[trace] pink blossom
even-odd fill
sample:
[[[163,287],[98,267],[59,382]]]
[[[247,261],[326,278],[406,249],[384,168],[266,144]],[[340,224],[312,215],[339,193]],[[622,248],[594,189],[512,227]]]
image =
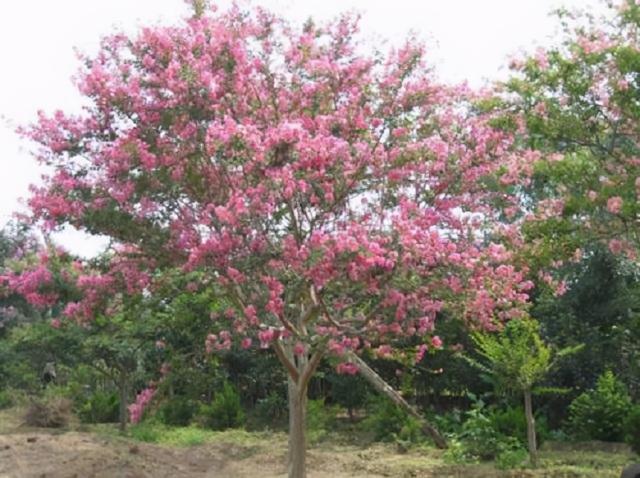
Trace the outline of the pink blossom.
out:
[[[416,364],[422,361],[428,349],[427,345],[423,344],[422,344],[418,346],[415,358],[415,362]]]
[[[258,336],[260,343],[260,347],[264,349],[268,348],[273,340],[275,340],[276,336],[275,331],[271,328],[266,330],[262,330],[258,332]]]
[[[613,214],[619,214],[622,208],[623,202],[622,198],[618,196],[614,196],[614,197],[609,198],[607,202],[607,210]]]
[[[610,250],[613,254],[618,254],[622,252],[624,248],[624,244],[621,240],[617,239],[611,239],[609,242],[608,246]]]
[[[144,388],[141,392],[137,394],[136,399],[134,403],[128,406],[129,415],[131,423],[138,423],[142,418],[144,411],[148,406],[153,398],[156,392],[155,388]]]
[[[347,375],[356,375],[359,371],[359,369],[357,365],[353,363],[349,362],[342,362],[337,365],[336,369],[337,373]]]
[[[431,344],[434,348],[438,349],[442,348],[443,344],[443,343],[442,339],[438,336],[433,336],[431,339]]]
[[[545,70],[549,68],[549,61],[546,53],[544,49],[540,48],[538,48],[535,55],[535,59],[538,65],[541,70]]]

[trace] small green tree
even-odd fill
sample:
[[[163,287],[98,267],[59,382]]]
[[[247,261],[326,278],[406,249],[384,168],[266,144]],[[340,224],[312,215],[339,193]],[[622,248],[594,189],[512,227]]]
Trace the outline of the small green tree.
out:
[[[625,434],[625,423],[632,407],[632,403],[626,387],[615,375],[612,371],[608,370],[599,377],[595,388],[579,395],[569,406],[570,424],[573,433],[578,439],[610,441],[622,441]]]
[[[554,357],[559,358],[577,350],[579,347],[568,348],[554,353],[550,347],[544,343],[539,334],[539,325],[537,321],[529,318],[520,320],[511,320],[499,334],[493,334],[476,332],[472,336],[477,351],[484,360],[481,362],[465,356],[468,361],[491,376],[498,391],[502,393],[522,393],[524,398],[525,415],[527,424],[527,438],[530,461],[534,466],[537,462],[537,448],[535,422],[532,404],[532,395],[534,391],[534,386],[543,381],[554,364]]]

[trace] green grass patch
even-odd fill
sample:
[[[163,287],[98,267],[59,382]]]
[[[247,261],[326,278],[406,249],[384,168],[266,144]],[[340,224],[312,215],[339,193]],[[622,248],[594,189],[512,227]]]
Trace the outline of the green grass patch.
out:
[[[282,433],[266,432],[251,432],[241,429],[231,429],[223,431],[216,431],[200,428],[194,425],[183,427],[172,427],[153,420],[149,420],[129,427],[125,436],[136,441],[170,446],[183,447],[197,446],[209,443],[227,443],[241,446],[254,447],[262,445],[266,446],[274,441],[286,441],[286,435]],[[97,426],[93,430],[104,435],[118,435],[117,429]]]

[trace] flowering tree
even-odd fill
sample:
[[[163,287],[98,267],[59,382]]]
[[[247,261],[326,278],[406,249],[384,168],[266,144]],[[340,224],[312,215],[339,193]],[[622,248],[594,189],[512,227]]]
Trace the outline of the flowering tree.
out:
[[[136,321],[131,319],[144,314],[141,294],[126,295],[125,277],[113,266],[122,258],[100,258],[86,265],[62,249],[48,242],[47,247],[37,246],[27,254],[22,254],[19,250],[3,269],[0,275],[0,297],[20,296],[31,306],[41,319],[47,319],[48,325],[22,329],[19,334],[20,349],[47,354],[68,365],[81,362],[114,383],[118,390],[120,404],[119,419],[120,429],[124,431],[127,421],[127,406],[133,377],[146,352],[153,348],[154,324],[149,321]],[[110,290],[125,291],[111,297],[98,293],[86,284],[94,284],[96,277],[111,285]],[[85,320],[76,323],[64,320],[64,315],[73,312],[87,314],[89,306],[92,319],[90,323]],[[86,309],[79,311],[77,304],[82,299]],[[100,274],[101,269],[107,270],[109,274]]]
[[[614,254],[625,254],[635,261],[640,242],[637,234],[638,198],[640,191],[640,149],[638,141],[638,104],[640,49],[636,32],[640,23],[640,6],[636,1],[622,0],[601,19],[585,14],[561,12],[564,34],[554,47],[539,50],[526,59],[513,61],[514,76],[506,85],[507,92],[515,93],[510,102],[516,109],[525,131],[523,138],[527,148],[535,147],[537,164],[533,169],[529,223],[525,229],[538,257],[553,262],[573,258],[579,261],[583,252],[596,242],[604,242]]]
[[[348,16],[320,27],[309,21],[299,30],[260,8],[249,14],[235,7],[226,12],[206,14],[198,6],[196,15],[179,26],[144,28],[136,38],[116,34],[105,39],[96,58],[86,58],[77,83],[90,104],[77,118],[60,113],[41,119],[24,133],[41,145],[36,156],[54,171],[29,199],[34,218],[51,228],[67,223],[85,231],[110,236],[119,249],[114,271],[123,279],[115,282],[112,272],[85,280],[85,298],[67,308],[67,315],[90,318],[94,305],[123,286],[129,293],[153,288],[153,272],[168,266],[200,271],[230,305],[221,318],[230,327],[206,338],[210,350],[230,348],[233,342],[273,349],[289,375],[290,417],[289,476],[305,476],[305,415],[307,386],[322,358],[330,354],[345,357],[366,347],[384,356],[397,336],[417,335],[430,344],[438,312],[447,308],[480,328],[493,328],[496,321],[518,316],[531,285],[511,262],[510,246],[518,235],[506,227],[497,234],[494,201],[509,201],[504,192],[491,194],[482,180],[500,171],[506,161],[513,161],[511,136],[489,126],[489,118],[471,115],[463,89],[453,89],[434,83],[424,65],[422,47],[412,41],[386,55],[367,56],[357,38],[357,21]],[[347,360],[339,369],[355,374],[358,367]]]

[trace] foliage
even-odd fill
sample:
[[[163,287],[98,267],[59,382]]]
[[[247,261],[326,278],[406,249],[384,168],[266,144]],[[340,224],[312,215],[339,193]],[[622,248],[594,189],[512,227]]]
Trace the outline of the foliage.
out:
[[[265,425],[272,426],[280,424],[284,421],[287,415],[287,398],[276,392],[271,392],[266,397],[258,399],[252,414],[252,418],[257,421],[257,425]]]
[[[639,150],[633,135],[640,112],[635,101],[639,85],[635,77],[640,57],[634,35],[640,21],[637,2],[624,0],[614,7],[612,3],[604,16],[561,14],[563,36],[551,47],[539,50],[528,57],[513,62],[514,75],[505,87],[516,99],[510,104],[517,109],[524,124],[523,147],[536,149],[538,158],[529,192],[535,204],[535,211],[526,229],[528,240],[536,245],[538,257],[546,256],[547,260],[566,260],[583,247],[597,241],[605,244],[615,253],[636,257],[637,237],[625,224],[634,220],[638,211],[637,196],[639,165],[635,159]]]
[[[136,440],[149,443],[156,443],[160,441],[161,436],[163,436],[167,428],[160,426],[152,420],[144,420],[146,421],[139,422],[129,427],[129,435]]]
[[[640,405],[635,404],[631,409],[627,415],[624,426],[625,442],[628,443],[636,454],[640,455]]]
[[[309,436],[310,442],[318,442],[325,438],[332,429],[335,424],[337,415],[339,408],[337,405],[327,406],[322,398],[315,400],[309,400],[307,410],[306,421],[306,425]]]
[[[531,314],[540,321],[546,340],[557,347],[564,347],[584,344],[583,348],[573,355],[565,358],[550,374],[550,382],[560,386],[586,390],[595,386],[598,377],[607,369],[615,370],[617,375],[628,387],[633,396],[640,398],[640,303],[639,276],[637,267],[602,247],[598,247],[586,252],[580,261],[564,268],[565,274],[571,286],[566,293],[559,297],[540,296],[536,298]],[[566,400],[574,397],[555,401],[557,408],[564,409],[567,405]]]
[[[198,405],[188,398],[183,396],[174,396],[162,404],[158,410],[157,414],[161,422],[170,426],[188,426],[198,409]]]
[[[81,421],[87,423],[112,423],[118,421],[119,413],[119,408],[120,402],[117,393],[113,392],[99,390],[94,392],[83,402],[77,407],[77,414]]]
[[[1,410],[12,407],[14,404],[14,398],[10,390],[0,390],[0,410]]]
[[[514,320],[509,322],[499,334],[475,333],[472,336],[480,356],[487,361],[488,366],[467,357],[473,364],[488,373],[497,390],[501,392],[521,392],[525,390],[531,390],[533,386],[545,378],[552,364],[552,351],[542,340],[539,335],[539,324],[533,320]]]
[[[373,438],[376,440],[387,441],[392,440],[393,436],[399,433],[403,425],[407,420],[406,414],[389,400],[384,397],[376,396],[371,398],[367,406],[367,416],[361,423],[362,429],[373,433]]]
[[[421,443],[425,441],[424,434],[421,432],[419,424],[414,418],[409,416],[386,397],[376,396],[372,396],[367,405],[367,417],[358,425],[362,430],[373,434],[374,440],[383,441],[395,441],[401,443]]]
[[[353,419],[353,414],[354,410],[361,408],[365,405],[371,392],[369,387],[364,379],[360,375],[350,376],[334,373],[328,375],[327,379],[331,386],[331,390],[330,395],[332,403],[339,405],[347,409],[350,419]]]
[[[572,402],[569,408],[569,422],[571,430],[577,438],[607,441],[622,441],[624,437],[624,423],[631,407],[631,401],[625,386],[615,376],[610,370],[600,376],[594,389],[583,393]]]
[[[222,390],[217,391],[211,404],[207,405],[205,404],[201,405],[198,418],[201,426],[215,430],[224,430],[230,428],[237,428],[243,426],[245,421],[245,415],[240,402],[240,397],[237,391],[229,382],[223,384]]]
[[[528,456],[528,452],[523,448],[513,448],[511,449],[506,449],[496,456],[495,460],[495,464],[496,468],[501,469],[507,469],[522,468],[526,464]]]
[[[460,442],[463,451],[462,456],[467,459],[492,460],[504,453],[519,450],[523,447],[517,437],[505,435],[495,428],[490,412],[481,400],[475,402],[474,407],[466,413],[466,418],[462,426],[461,432],[457,437]]]
[[[508,406],[504,407],[493,407],[488,413],[491,424],[494,429],[503,435],[517,438],[523,446],[527,446],[527,427],[525,413],[522,406]],[[546,422],[546,418],[542,413],[537,413],[535,418],[536,428],[536,432],[539,445],[549,437],[549,431]]]

